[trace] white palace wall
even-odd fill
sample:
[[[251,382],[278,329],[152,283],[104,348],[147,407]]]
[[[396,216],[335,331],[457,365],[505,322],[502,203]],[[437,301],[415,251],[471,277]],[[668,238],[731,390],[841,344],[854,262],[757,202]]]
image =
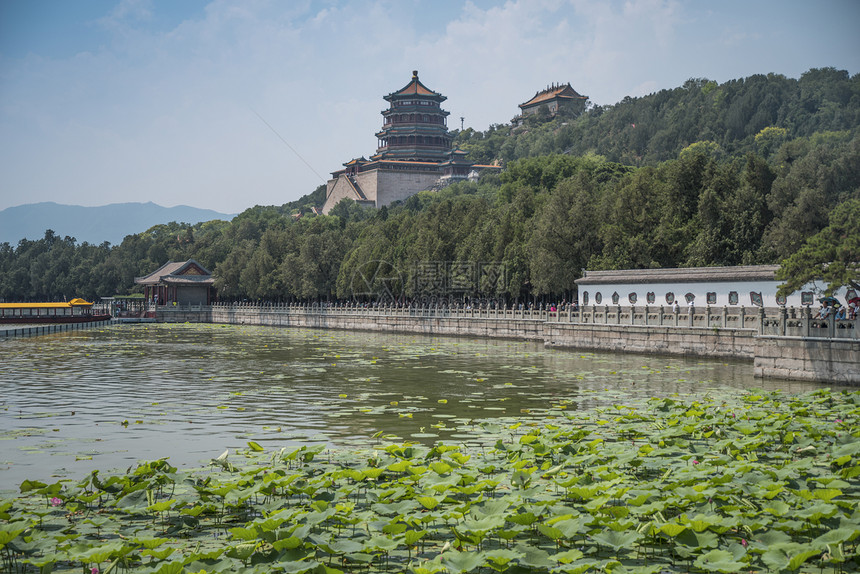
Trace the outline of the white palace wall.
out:
[[[684,297],[688,293],[695,295],[694,304],[698,307],[707,306],[707,292],[716,293],[716,300],[711,306],[754,306],[750,292],[761,294],[763,307],[779,307],[776,297],[777,288],[783,282],[761,280],[759,281],[738,281],[705,283],[701,282],[631,283],[618,283],[592,284],[580,286],[579,301],[581,305],[613,305],[612,295],[618,292],[620,305],[630,305],[629,294],[636,293],[636,305],[645,305],[647,301],[647,292],[654,292],[655,298],[653,305],[671,305],[666,298],[666,293],[673,293],[680,306],[688,305]],[[787,307],[798,307],[802,306],[801,293],[807,290],[815,293],[813,306],[818,307],[818,300],[823,290],[821,285],[809,284],[788,297],[785,303]],[[844,304],[846,289],[841,287],[835,295]],[[738,298],[736,303],[730,302],[729,295],[732,291],[737,292]],[[601,296],[599,303],[596,297],[599,292]]]

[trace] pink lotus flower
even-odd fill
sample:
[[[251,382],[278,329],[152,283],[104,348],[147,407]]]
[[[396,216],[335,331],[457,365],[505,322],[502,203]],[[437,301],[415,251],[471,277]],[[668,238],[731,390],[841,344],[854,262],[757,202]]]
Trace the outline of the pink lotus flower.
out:
[[[99,574],[99,570],[98,567],[92,567],[91,570],[91,574]]]
[[[743,547],[747,547],[748,545],[747,541],[746,540],[742,538],[741,541],[741,543]]]
[[[698,465],[699,463],[699,461],[694,459],[692,462],[693,465]]]
[[[54,497],[50,499],[50,501],[51,505],[55,507],[59,506],[62,504],[62,500],[60,498]]]

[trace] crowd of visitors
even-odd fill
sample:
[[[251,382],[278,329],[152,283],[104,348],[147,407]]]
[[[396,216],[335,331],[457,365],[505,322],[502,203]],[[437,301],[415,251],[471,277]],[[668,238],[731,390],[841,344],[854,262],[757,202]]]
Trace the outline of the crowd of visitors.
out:
[[[843,305],[834,297],[825,297],[820,300],[821,304],[821,308],[815,318],[818,319],[826,319],[832,316],[837,320],[855,320],[860,309],[860,297],[855,297],[847,301],[847,305]]]

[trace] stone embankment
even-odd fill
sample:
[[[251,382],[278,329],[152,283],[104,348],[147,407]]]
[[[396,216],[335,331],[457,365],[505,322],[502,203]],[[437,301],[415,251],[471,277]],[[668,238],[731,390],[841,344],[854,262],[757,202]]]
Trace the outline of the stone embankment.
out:
[[[0,339],[7,338],[25,337],[36,336],[60,332],[80,330],[106,326],[112,323],[109,319],[104,321],[98,321],[82,323],[50,324],[35,325],[15,326],[14,324],[4,325],[0,325]]]
[[[500,338],[543,341],[547,346],[618,352],[651,353],[751,360],[757,377],[798,379],[860,386],[860,321],[814,320],[807,309],[714,308],[673,310],[669,308],[604,306],[557,312],[503,309],[468,309],[325,307],[310,305],[262,304],[220,304],[212,306],[175,307],[157,311],[158,322],[201,322],[438,335]]]

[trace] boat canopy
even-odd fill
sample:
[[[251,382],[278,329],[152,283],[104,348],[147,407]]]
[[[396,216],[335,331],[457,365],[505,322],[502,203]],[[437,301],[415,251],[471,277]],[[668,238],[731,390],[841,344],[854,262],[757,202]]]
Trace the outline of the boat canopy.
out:
[[[84,307],[92,307],[93,303],[80,298],[75,298],[67,302],[46,302],[28,303],[24,302],[14,303],[0,303],[0,309],[12,309],[35,308],[61,308]]]

